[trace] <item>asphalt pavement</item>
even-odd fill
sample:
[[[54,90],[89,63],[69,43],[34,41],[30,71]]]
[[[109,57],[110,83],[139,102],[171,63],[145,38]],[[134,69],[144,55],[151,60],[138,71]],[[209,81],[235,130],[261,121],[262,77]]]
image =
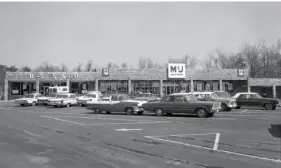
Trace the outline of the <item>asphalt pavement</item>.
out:
[[[129,116],[122,114],[93,114],[81,107],[55,108],[42,106],[26,107],[20,107],[11,103],[0,102],[0,168],[78,168],[169,168],[173,167],[204,168],[277,168],[281,168],[281,109],[270,111],[259,109],[241,109],[228,112],[217,113],[214,117],[201,119],[193,116],[179,115],[157,117],[152,114],[146,114],[139,116]]]

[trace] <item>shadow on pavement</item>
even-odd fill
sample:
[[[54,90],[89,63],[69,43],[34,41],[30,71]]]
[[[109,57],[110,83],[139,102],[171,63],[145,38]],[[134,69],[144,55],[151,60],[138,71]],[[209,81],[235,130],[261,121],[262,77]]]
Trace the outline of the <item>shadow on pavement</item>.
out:
[[[272,123],[271,128],[268,129],[270,134],[274,137],[277,138],[281,138],[281,125],[280,124],[276,125],[278,124],[273,124]]]

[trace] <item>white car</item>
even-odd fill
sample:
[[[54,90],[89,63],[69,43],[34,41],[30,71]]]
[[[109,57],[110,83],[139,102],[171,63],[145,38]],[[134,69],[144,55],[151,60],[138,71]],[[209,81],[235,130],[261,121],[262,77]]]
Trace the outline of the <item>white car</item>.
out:
[[[35,106],[37,103],[37,98],[41,96],[41,94],[39,93],[34,93],[26,95],[22,98],[14,100],[15,104],[20,104],[21,106],[30,105]]]
[[[106,113],[117,112],[124,112],[129,115],[136,113],[140,115],[144,112],[144,109],[140,106],[142,106],[142,104],[149,102],[147,101],[143,101],[133,100],[126,94],[110,94],[112,95],[107,95],[101,98],[101,100],[96,103],[94,103],[87,105],[87,109],[94,111],[96,112],[94,113],[99,113],[103,111],[108,112]]]
[[[102,93],[98,91],[94,92],[89,92],[83,96],[77,98],[77,105],[80,106],[85,106],[85,105],[98,102],[98,100],[102,97]]]
[[[77,104],[76,95],[72,93],[59,93],[61,94],[57,94],[54,98],[50,98],[48,102],[49,105],[56,107],[69,107]]]
[[[49,99],[54,98],[52,97],[40,96],[42,97],[38,97],[37,100],[37,104],[44,104],[46,107],[48,104]]]

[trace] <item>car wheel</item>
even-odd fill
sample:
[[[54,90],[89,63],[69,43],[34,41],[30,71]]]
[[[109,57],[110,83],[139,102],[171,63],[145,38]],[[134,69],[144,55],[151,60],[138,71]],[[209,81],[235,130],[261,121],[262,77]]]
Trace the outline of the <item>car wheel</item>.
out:
[[[30,105],[35,106],[36,104],[36,102],[32,102],[32,104]]]
[[[142,110],[141,112],[137,112],[138,115],[142,115],[143,114]]]
[[[70,107],[70,103],[69,103],[65,105],[67,106],[65,107]]]
[[[54,104],[54,108],[57,108],[59,106],[55,105]]]
[[[205,109],[201,108],[200,108],[196,110],[196,113],[199,118],[206,118],[207,117],[207,113]]]
[[[265,104],[265,109],[268,110],[273,110],[274,106],[272,105],[274,104],[269,103]]]
[[[47,106],[49,104],[46,103],[43,105]]]
[[[164,111],[163,113],[162,109],[156,109],[155,111],[155,115],[158,116],[163,116],[164,115]]]
[[[208,115],[209,117],[213,117],[214,115],[214,113],[209,113]]]
[[[240,109],[242,107],[238,106],[237,105],[236,109]]]
[[[133,115],[134,113],[132,108],[126,108],[125,111],[127,115]]]
[[[85,107],[85,104],[81,104],[82,107]]]
[[[227,111],[228,109],[227,105],[225,104],[221,104],[221,111]]]

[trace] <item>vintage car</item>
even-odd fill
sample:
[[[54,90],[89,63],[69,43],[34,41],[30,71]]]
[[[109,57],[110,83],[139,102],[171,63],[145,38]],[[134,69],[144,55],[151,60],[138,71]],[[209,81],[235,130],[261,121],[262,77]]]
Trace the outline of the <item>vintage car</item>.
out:
[[[61,93],[57,94],[54,98],[50,98],[48,102],[49,105],[56,107],[69,107],[77,104],[76,95],[73,93]]]
[[[32,94],[28,94],[26,95],[22,98],[14,100],[15,104],[20,104],[21,106],[30,105],[35,106],[37,103],[37,98],[41,96],[43,96],[39,93],[30,93]]]
[[[232,98],[236,99],[237,105],[238,110],[241,107],[261,107],[266,109],[267,110],[275,110],[277,106],[280,106],[280,104],[279,100],[271,98],[264,98],[257,93],[253,92],[240,92],[236,94],[232,97]]]
[[[96,113],[100,113],[104,111],[108,113],[115,112],[124,112],[128,115],[132,115],[136,113],[139,115],[141,115],[144,111],[141,107],[143,103],[145,103],[148,101],[141,101],[133,100],[126,94],[107,94],[107,95],[102,97],[97,103],[92,103],[87,105],[87,109],[90,110],[94,111]]]
[[[224,92],[224,93],[220,91],[219,93],[211,92],[189,92],[192,94],[199,100],[202,101],[210,101],[221,102],[221,111],[230,111],[232,109],[236,108],[237,106],[236,100],[230,97],[226,96],[227,94],[227,92]]]
[[[82,96],[77,98],[77,105],[80,106],[86,106],[88,104],[95,103],[102,97],[102,93],[99,91],[93,91],[89,92],[86,92],[88,93]]]
[[[45,93],[45,96],[38,97],[37,100],[38,100],[37,104],[44,104],[46,107],[48,104],[49,99],[53,98],[57,95],[55,94],[64,93],[69,93],[69,87],[65,86],[54,86],[52,87],[46,87],[47,89]]]
[[[157,101],[161,100],[161,98],[155,94],[149,93],[138,93],[140,94],[136,94],[133,99],[135,100],[148,101],[148,102]]]
[[[189,93],[173,93],[175,94],[168,95],[163,97],[160,101],[144,103],[142,106],[143,109],[149,112],[153,112],[156,116],[171,115],[174,113],[179,113],[192,114],[196,115],[201,118],[212,116],[221,109],[221,104],[220,102],[208,101],[198,101],[194,95]]]

